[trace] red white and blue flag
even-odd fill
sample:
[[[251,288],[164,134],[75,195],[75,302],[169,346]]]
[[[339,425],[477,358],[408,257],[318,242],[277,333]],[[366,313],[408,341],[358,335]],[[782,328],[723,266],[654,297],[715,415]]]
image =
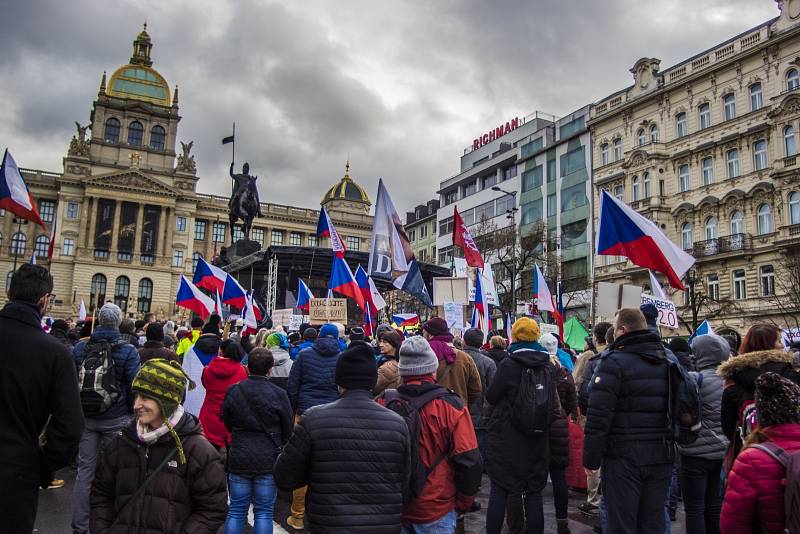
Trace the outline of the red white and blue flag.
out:
[[[338,258],[344,258],[346,252],[346,248],[334,226],[327,212],[323,206],[320,210],[320,215],[317,230],[317,235],[320,237],[330,237],[331,245],[334,255]]]
[[[221,297],[222,297],[222,304],[228,304],[240,309],[244,308],[246,304],[246,292],[234,277],[226,273],[226,277]]]
[[[477,268],[475,270],[475,294],[474,309],[478,316],[480,326],[475,328],[480,328],[483,333],[485,341],[491,328],[491,320],[489,316],[489,304],[488,304],[481,279],[481,269]]]
[[[400,328],[408,326],[419,325],[419,317],[417,314],[409,313],[402,313],[400,314],[392,314],[392,321]]]
[[[692,267],[696,260],[669,239],[658,226],[606,191],[602,191],[596,251],[598,255],[608,255],[625,256],[633,263],[638,266],[655,270],[664,274],[673,288],[685,290],[680,278]]]
[[[39,214],[33,199],[15,161],[6,148],[0,168],[0,209],[5,209],[20,218],[32,221],[47,230]]]
[[[310,299],[314,298],[314,296],[308,287],[302,279],[298,279],[298,288],[297,301],[296,308],[301,309],[304,313],[308,314],[309,310],[310,303]]]
[[[371,307],[373,312],[377,312],[385,307],[386,303],[378,291],[372,279],[363,268],[359,265],[354,275],[359,288],[363,296],[365,303]]]
[[[374,330],[373,317],[371,311],[371,306],[368,305],[364,313],[364,322],[363,326],[365,335],[372,337],[374,334]]]
[[[555,307],[553,302],[553,298],[545,279],[539,266],[535,263],[534,270],[534,297],[536,300],[536,305],[539,311],[550,311],[551,313],[555,311]]]
[[[259,320],[256,312],[258,309],[253,301],[252,294],[247,294],[247,303],[242,311],[243,325],[242,335],[257,334]]]
[[[362,293],[357,283],[349,266],[344,258],[339,256],[334,252],[330,279],[329,282],[329,290],[342,294],[353,299],[362,310],[366,310],[366,304]]]
[[[195,270],[192,281],[196,286],[207,290],[213,294],[215,291],[223,292],[228,275],[224,270],[209,263],[202,257],[202,256],[198,256],[197,264]]]
[[[181,275],[179,287],[176,298],[176,305],[190,310],[197,314],[202,318],[205,319],[214,311],[215,305],[214,301],[203,293],[182,274]]]
[[[223,306],[221,300],[220,292],[216,290],[215,295],[215,307],[214,312],[220,316],[221,317],[223,317]]]
[[[505,319],[505,323],[506,339],[510,341],[512,336],[512,327],[511,314],[507,312]]]

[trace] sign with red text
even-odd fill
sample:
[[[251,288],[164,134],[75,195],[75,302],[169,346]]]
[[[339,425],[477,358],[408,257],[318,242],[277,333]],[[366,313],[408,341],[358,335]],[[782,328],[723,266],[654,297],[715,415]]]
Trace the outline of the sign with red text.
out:
[[[519,118],[515,118],[491,130],[490,130],[477,138],[473,140],[472,149],[476,150],[485,145],[507,134],[521,126],[523,123]]]

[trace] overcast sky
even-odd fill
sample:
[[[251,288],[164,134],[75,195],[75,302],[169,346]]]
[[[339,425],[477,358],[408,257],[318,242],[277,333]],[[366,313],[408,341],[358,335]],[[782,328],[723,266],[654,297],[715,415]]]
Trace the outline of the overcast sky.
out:
[[[259,178],[261,200],[316,208],[325,191],[340,178],[349,153],[352,177],[374,198],[378,177],[383,177],[398,208],[403,211],[434,196],[440,181],[458,172],[460,154],[475,136],[509,119],[539,110],[561,116],[633,83],[629,69],[639,57],[658,57],[663,69],[779,14],[774,0],[514,0],[424,0],[403,2],[383,0],[313,0],[274,2],[251,0],[136,0],[4,0],[0,26],[0,147],[9,147],[20,166],[59,171],[76,121],[87,123],[103,70],[110,73],[129,60],[132,42],[146,18],[153,43],[154,66],[173,87],[178,83],[180,112],[179,140],[194,140],[201,193],[229,193],[230,148],[219,143],[237,122],[237,165],[246,159]]]

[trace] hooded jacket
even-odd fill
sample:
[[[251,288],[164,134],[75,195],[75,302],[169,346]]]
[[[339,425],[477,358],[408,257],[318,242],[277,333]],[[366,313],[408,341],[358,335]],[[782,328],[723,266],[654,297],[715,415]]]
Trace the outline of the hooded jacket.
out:
[[[285,391],[287,389],[288,379],[293,363],[289,353],[285,348],[279,347],[271,347],[270,350],[273,356],[274,361],[270,377],[271,382]]]
[[[755,389],[755,380],[766,371],[774,372],[800,385],[800,376],[792,364],[793,360],[793,354],[779,350],[768,350],[745,353],[731,358],[718,367],[717,373],[724,381],[724,389],[722,398],[721,419],[722,429],[728,439],[734,441],[737,451],[742,440],[736,434],[736,428],[739,421],[739,409],[745,401],[754,399]]]
[[[484,408],[486,392],[493,382],[496,371],[496,364],[482,349],[464,345],[464,351],[474,360],[481,382],[481,394],[469,407],[473,423],[474,429],[485,429],[488,425],[488,417],[484,415]]]
[[[499,364],[492,384],[486,392],[486,401],[492,406],[491,411],[485,461],[491,481],[510,492],[516,493],[526,491],[539,492],[545,486],[548,476],[549,452],[549,437],[547,433],[537,436],[529,436],[518,431],[511,420],[511,410],[519,388],[523,372],[527,369],[545,368],[552,376],[553,384],[556,384],[555,369],[549,356],[538,343],[513,343],[510,348],[511,355]],[[559,402],[557,390],[553,387],[549,407],[550,407],[550,424],[559,416]]]
[[[200,329],[192,329],[187,335],[186,337],[182,338],[178,344],[176,351],[177,356],[182,359],[184,358],[187,351],[194,345],[201,335]]]
[[[311,348],[301,350],[291,368],[287,388],[287,392],[294,412],[299,415],[311,407],[335,401],[338,396],[338,391],[335,381],[335,370],[340,350],[338,340],[330,337],[323,337],[316,340]]]
[[[372,389],[373,395],[379,395],[387,389],[395,389],[402,384],[402,380],[399,374],[399,362],[397,356],[382,356],[378,363],[376,386]]]
[[[509,354],[507,350],[501,348],[491,347],[487,352],[490,358],[494,361],[496,365],[499,365],[502,360],[508,357]]]
[[[231,438],[230,433],[222,421],[222,405],[226,394],[229,388],[247,378],[246,370],[239,362],[223,357],[217,357],[212,360],[202,373],[202,381],[206,394],[200,413],[199,419],[208,441],[219,448],[230,444]]]
[[[474,360],[466,353],[462,350],[454,348],[455,354],[455,360],[452,364],[448,364],[446,360],[441,359],[437,371],[437,382],[441,385],[455,391],[468,407],[479,402],[482,394],[482,387],[481,378]]]
[[[723,392],[723,381],[716,372],[717,367],[730,357],[730,347],[724,338],[714,335],[704,335],[695,337],[692,344],[697,372],[690,373],[700,385],[699,392],[703,403],[701,418],[702,427],[695,442],[684,446],[677,446],[681,455],[703,458],[710,460],[722,460],[730,442],[721,429],[721,408]]]
[[[152,534],[215,534],[224,523],[227,513],[226,477],[219,455],[204,437],[197,418],[185,412],[174,429],[181,439],[187,463],[180,465],[177,454],[159,473],[150,485],[119,515],[120,509],[127,503],[147,477],[175,447],[174,438],[168,433],[149,446],[139,442],[135,420],[115,436],[99,459],[91,491],[91,533],[96,534],[123,534],[137,532]],[[109,528],[116,521],[114,528]]]
[[[668,404],[667,353],[658,335],[648,330],[641,330],[627,333],[615,340],[607,352],[603,353],[591,384],[586,418],[583,463],[587,469],[598,469],[601,465],[603,457],[624,457],[639,466],[672,463],[674,459],[674,447],[667,420]]]
[[[141,363],[143,363],[151,359],[159,358],[179,361],[175,352],[165,347],[164,343],[160,341],[146,341],[142,348],[138,349]]]
[[[72,341],[68,335],[68,329],[65,327],[59,327],[53,326],[51,329],[50,334],[71,351],[73,349],[74,345]]]

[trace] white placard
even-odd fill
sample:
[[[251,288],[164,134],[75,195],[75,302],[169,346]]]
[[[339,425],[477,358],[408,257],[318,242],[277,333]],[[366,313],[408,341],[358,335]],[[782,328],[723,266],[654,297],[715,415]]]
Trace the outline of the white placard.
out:
[[[800,328],[794,327],[792,328],[788,328],[783,330],[783,340],[784,346],[789,347],[792,343],[800,341]]]
[[[679,326],[677,313],[675,305],[670,300],[662,299],[646,294],[641,294],[641,304],[653,304],[658,311],[657,324],[660,326],[664,326],[673,329],[677,329]]]
[[[284,326],[289,324],[291,320],[293,313],[293,308],[287,308],[285,309],[276,309],[272,311],[271,318],[275,327],[279,325]]]
[[[455,302],[446,302],[443,304],[444,312],[444,317],[450,331],[452,332],[457,329],[460,329],[464,322],[464,309],[463,305]]]
[[[469,286],[469,301],[474,303],[475,297],[475,291],[474,282],[475,276],[473,267],[468,266],[465,258],[454,258],[455,275],[459,277],[467,277]],[[487,303],[491,305],[497,305],[498,299],[494,279],[492,267],[487,264],[481,273],[481,279],[486,297]]]
[[[308,316],[304,315],[292,315],[290,320],[288,324],[288,331],[298,331],[301,324],[308,322]]]
[[[543,335],[548,333],[558,335],[559,332],[558,325],[551,324],[547,323],[539,323],[540,334]]]

